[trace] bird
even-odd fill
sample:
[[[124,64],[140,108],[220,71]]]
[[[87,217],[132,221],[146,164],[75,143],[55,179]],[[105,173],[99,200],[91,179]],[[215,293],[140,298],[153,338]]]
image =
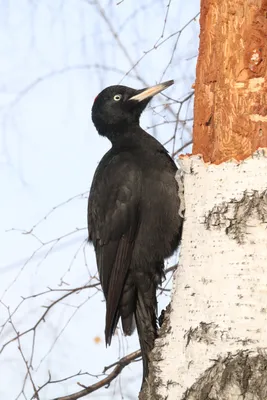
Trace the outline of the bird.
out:
[[[158,331],[156,290],[164,278],[164,259],[170,257],[176,250],[181,240],[183,220],[178,211],[180,203],[178,192],[178,184],[175,178],[177,166],[163,145],[140,127],[140,116],[152,98],[173,84],[173,80],[139,90],[120,85],[108,86],[95,98],[92,108],[92,121],[99,134],[109,139],[112,146],[100,161],[94,175],[88,199],[88,240],[93,243],[100,280],[106,302],[105,341],[109,346],[120,318],[124,335],[131,335],[136,327],[138,333],[143,363],[143,385],[149,373],[149,355],[154,346]]]

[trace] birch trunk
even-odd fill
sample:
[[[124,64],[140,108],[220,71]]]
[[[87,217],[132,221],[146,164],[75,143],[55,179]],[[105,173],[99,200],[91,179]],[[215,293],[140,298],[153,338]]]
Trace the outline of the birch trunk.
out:
[[[146,398],[153,399],[183,400],[248,399],[267,400],[267,358],[264,353],[267,346],[267,217],[267,159],[263,151],[258,151],[254,156],[241,163],[227,162],[219,165],[207,165],[199,158],[195,156],[183,160],[186,213],[179,266],[175,279],[171,306],[171,310],[161,330],[161,338],[157,340],[152,355],[151,371]]]
[[[146,388],[140,395],[140,399],[197,400],[267,400],[267,183],[267,157],[264,149],[267,144],[267,0],[202,0],[200,22],[201,27],[199,55],[196,74],[195,95],[193,156],[182,157],[180,161],[184,176],[185,219],[179,266],[175,277],[171,303],[151,357],[150,372]]]

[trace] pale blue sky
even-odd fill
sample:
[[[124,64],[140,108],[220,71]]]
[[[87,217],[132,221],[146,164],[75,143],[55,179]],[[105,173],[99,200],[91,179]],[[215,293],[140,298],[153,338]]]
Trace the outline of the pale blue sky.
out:
[[[64,275],[65,287],[75,287],[88,282],[88,270],[94,275],[96,268],[93,249],[82,245],[86,237],[86,196],[77,198],[56,209],[47,219],[42,219],[53,207],[89,190],[94,171],[103,154],[111,146],[107,140],[98,136],[90,120],[92,102],[100,90],[107,86],[119,83],[138,88],[154,84],[162,80],[175,79],[175,84],[166,94],[175,99],[181,99],[190,92],[194,77],[198,43],[198,19],[190,24],[182,33],[172,59],[171,54],[176,42],[177,34],[158,48],[154,46],[162,33],[168,1],[124,1],[117,5],[116,1],[54,0],[0,0],[0,176],[1,196],[0,219],[1,223],[0,296],[4,304],[0,308],[0,322],[4,321],[8,314],[5,306],[10,306],[11,313],[22,298],[44,290],[48,287],[57,288]],[[114,339],[110,348],[106,349],[103,341],[105,306],[101,292],[87,291],[72,296],[52,309],[46,321],[38,328],[33,365],[36,386],[44,383],[50,370],[53,379],[59,379],[82,370],[95,374],[101,373],[104,366],[114,362],[119,357],[138,348],[137,334],[127,340],[120,335]],[[26,399],[20,393],[25,375],[25,368],[15,342],[7,347],[0,356],[0,399]],[[140,384],[141,366],[140,361],[125,369],[120,380],[90,397],[99,399],[114,398],[135,399]],[[186,3],[180,0],[172,0],[162,40],[176,32],[199,11],[199,1],[195,0]],[[45,309],[40,306],[49,305],[61,293],[49,294],[34,300],[26,301],[14,316],[13,321],[19,331],[30,328]],[[175,120],[173,116],[161,107],[147,109],[142,118],[143,129],[158,123],[162,125],[150,130],[163,143],[173,135],[175,125],[162,122]],[[79,390],[77,380],[87,385],[97,382],[97,377],[78,377],[70,382],[49,386],[40,393],[40,398],[45,400]],[[187,123],[187,128],[178,130],[176,148],[187,142],[190,137],[191,125]],[[70,232],[75,232],[63,240],[50,244],[39,249],[25,266],[25,263],[40,246],[40,241],[48,242]],[[10,324],[0,334],[1,345],[15,334]],[[21,340],[25,355],[29,358],[32,336],[28,335]],[[27,400],[32,397],[32,387],[28,379],[24,390]],[[165,97],[159,96],[153,100],[152,106],[161,105]],[[41,221],[32,234],[26,234],[40,219]],[[93,342],[96,335],[102,339],[100,345]],[[118,34],[119,42],[112,36],[111,29]],[[168,302],[167,296],[162,297],[161,306]],[[182,118],[191,116],[189,108],[187,115],[183,113]],[[77,309],[89,296],[93,297]],[[141,59],[136,68],[131,67]],[[177,113],[177,104],[172,109]],[[74,317],[67,323],[74,312]]]

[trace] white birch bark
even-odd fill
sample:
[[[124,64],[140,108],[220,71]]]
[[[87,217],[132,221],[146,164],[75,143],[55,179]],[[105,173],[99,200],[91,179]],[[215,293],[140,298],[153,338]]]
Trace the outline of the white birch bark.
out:
[[[181,159],[181,167],[184,172],[185,218],[179,265],[174,282],[170,313],[162,328],[162,337],[156,341],[156,346],[152,353],[151,372],[148,383],[150,394],[147,398],[172,400],[199,399],[250,399],[267,399],[267,384],[266,371],[260,374],[261,383],[252,375],[260,370],[266,362],[265,351],[267,346],[267,159],[263,150],[259,150],[251,158],[239,163],[232,161],[217,165],[209,165],[204,163],[201,158],[194,156]],[[256,397],[255,390],[260,391],[260,396]]]

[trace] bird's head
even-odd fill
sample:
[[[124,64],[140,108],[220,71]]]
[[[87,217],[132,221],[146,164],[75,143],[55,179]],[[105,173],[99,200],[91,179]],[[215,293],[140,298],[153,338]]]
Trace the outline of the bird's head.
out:
[[[119,134],[126,131],[133,126],[139,125],[139,121],[141,114],[153,96],[159,93],[174,83],[175,81],[171,80],[145,89],[137,90],[124,86],[119,85],[107,87],[95,99],[92,109],[92,119],[94,124],[100,135],[107,136],[109,138],[115,134]]]

